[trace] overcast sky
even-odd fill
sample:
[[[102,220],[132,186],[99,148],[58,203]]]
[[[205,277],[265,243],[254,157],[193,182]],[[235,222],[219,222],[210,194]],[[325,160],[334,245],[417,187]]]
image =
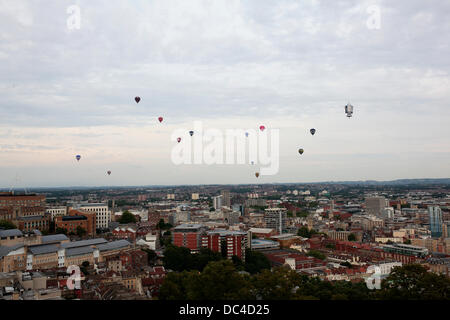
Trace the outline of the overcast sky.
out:
[[[293,182],[353,180],[388,180],[402,178],[450,178],[450,1],[396,0],[395,1],[237,0],[162,0],[158,1],[80,0],[0,0],[0,187],[76,186]],[[204,128],[257,130],[260,125],[280,131],[280,167],[277,175],[254,177],[261,165],[174,165],[171,159],[171,151],[177,143],[170,138],[176,129],[186,129],[184,143],[195,121],[202,121]],[[67,10],[73,4],[80,8],[80,29],[68,29],[67,21],[72,15]],[[348,119],[343,110],[348,100],[354,105],[354,116]],[[379,29],[375,23],[377,14],[369,8],[380,9]],[[134,101],[135,95],[143,98],[138,105]],[[75,160],[75,154],[83,155],[80,163]],[[311,127],[318,131],[313,137],[309,133]],[[298,148],[304,148],[305,153],[300,157]],[[160,116],[165,118],[161,125],[156,119]]]

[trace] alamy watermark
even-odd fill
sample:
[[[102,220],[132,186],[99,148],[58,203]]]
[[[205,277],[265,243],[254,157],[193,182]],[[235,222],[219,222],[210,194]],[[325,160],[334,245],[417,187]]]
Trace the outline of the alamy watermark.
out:
[[[67,27],[70,30],[75,30],[73,29],[79,30],[81,27],[81,10],[79,6],[77,5],[72,5],[67,8],[67,14],[69,14],[69,16],[66,21]]]
[[[81,273],[80,268],[76,265],[72,265],[67,268],[67,269],[66,273],[70,274],[66,282],[67,287],[69,290],[73,290],[77,289],[77,290],[81,289]]]
[[[210,165],[243,165],[247,164],[256,165],[260,165],[260,175],[274,175],[278,173],[279,167],[279,150],[280,144],[279,129],[268,129],[262,130],[250,129],[246,130],[242,129],[230,129],[222,130],[211,128],[204,130],[202,121],[195,121],[193,130],[191,130],[192,135],[188,134],[189,129],[178,129],[173,132],[171,136],[171,140],[177,142],[172,149],[171,156],[172,162],[176,165],[199,165],[203,164]]]
[[[367,270],[367,273],[373,274],[365,280],[367,286],[369,290],[377,289],[381,289],[381,276],[382,274],[380,266],[376,265],[370,265]]]

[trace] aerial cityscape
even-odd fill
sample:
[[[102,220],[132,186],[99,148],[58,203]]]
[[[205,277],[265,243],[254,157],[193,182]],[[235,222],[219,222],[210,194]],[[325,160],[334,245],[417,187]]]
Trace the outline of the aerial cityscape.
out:
[[[0,10],[0,301],[75,300],[87,301],[136,300],[147,303],[184,302],[171,310],[179,316],[250,315],[275,316],[274,300],[331,301],[450,300],[450,45],[450,2],[405,1],[231,0],[117,1],[113,0],[40,2],[28,0],[2,0]],[[202,305],[201,301],[255,301],[247,304]]]

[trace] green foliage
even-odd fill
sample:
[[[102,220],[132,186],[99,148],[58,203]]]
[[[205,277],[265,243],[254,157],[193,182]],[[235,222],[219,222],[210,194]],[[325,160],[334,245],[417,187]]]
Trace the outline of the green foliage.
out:
[[[326,256],[322,253],[318,251],[314,250],[310,250],[307,254],[308,256],[312,256],[313,257],[321,260],[325,260],[326,258]]]
[[[246,249],[245,256],[245,271],[250,272],[248,273],[254,274],[259,272],[264,269],[269,269],[271,268],[271,264],[267,257],[263,254],[261,252],[255,251],[248,249]]]
[[[302,227],[298,229],[297,235],[306,238],[310,238],[314,235],[317,234],[317,231],[313,230],[315,229],[308,230],[308,228],[306,227]]]
[[[348,240],[349,241],[356,241],[356,235],[352,233],[350,235],[349,233]]]
[[[76,230],[76,234],[81,237],[85,235],[86,234],[86,230],[80,226],[77,226]]]
[[[146,248],[145,248],[141,249],[141,250],[147,253],[148,263],[151,264],[152,264],[157,257],[156,252],[153,250]]]
[[[333,243],[329,243],[325,245],[325,247],[331,249],[335,250],[336,249],[336,245]]]
[[[160,220],[157,225],[158,229],[163,230],[168,230],[172,228],[173,226],[169,223],[165,223],[163,219],[160,219]]]
[[[354,267],[352,265],[352,264],[347,261],[340,263],[340,265],[350,268]]]
[[[438,275],[434,273],[428,272],[424,266],[417,264],[412,264],[399,267],[394,267],[388,277],[382,281],[382,289],[376,292],[379,299],[398,300],[450,300],[450,277],[443,275]]]
[[[327,281],[323,281],[318,278],[301,275],[286,267],[279,267],[272,270],[265,269],[254,275],[247,275],[239,273],[231,261],[227,260],[211,262],[207,265],[202,273],[185,271],[181,273],[169,273],[166,278],[161,288],[159,298],[163,300],[231,300],[235,299],[246,300],[250,299],[275,300],[360,300],[368,299],[371,294],[365,283],[356,283],[341,281],[332,283]]]
[[[56,227],[55,233],[58,234],[62,234],[67,235],[68,233],[68,232],[66,228],[62,228],[58,227],[57,229]]]
[[[309,214],[307,211],[303,210],[301,211],[297,211],[296,216],[298,217],[302,217],[306,218]]]
[[[17,229],[17,228],[12,222],[5,220],[0,220],[0,228],[2,228],[6,230],[13,229]]]
[[[82,264],[82,266],[86,268],[90,265],[89,261],[84,261]]]
[[[202,248],[198,254],[192,254],[188,248],[168,245],[166,250],[164,251],[164,255],[163,262],[166,269],[170,269],[176,271],[195,270],[202,271],[205,266],[211,261],[217,261],[222,259],[221,253],[214,252],[206,248]]]
[[[136,221],[136,219],[134,215],[127,210],[128,211],[123,212],[123,213],[119,220],[117,221],[121,224],[135,223]]]

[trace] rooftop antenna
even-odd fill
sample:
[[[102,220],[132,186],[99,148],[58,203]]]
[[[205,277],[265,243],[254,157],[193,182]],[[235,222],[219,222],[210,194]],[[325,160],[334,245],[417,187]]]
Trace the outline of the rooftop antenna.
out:
[[[16,173],[15,179],[13,181],[9,191],[10,193],[14,194],[14,189],[15,185],[17,185],[21,180],[21,178],[20,178],[18,173]],[[28,193],[26,187],[24,187],[25,194],[27,194]]]

